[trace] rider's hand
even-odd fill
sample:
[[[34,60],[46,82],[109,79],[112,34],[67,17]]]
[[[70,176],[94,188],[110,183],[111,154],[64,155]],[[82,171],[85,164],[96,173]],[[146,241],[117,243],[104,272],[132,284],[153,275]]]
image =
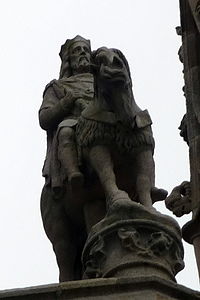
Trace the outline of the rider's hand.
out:
[[[70,90],[72,91],[66,91],[65,97],[64,97],[66,101],[71,101],[73,102],[80,98],[81,98],[81,94],[79,90],[72,90],[74,91]]]
[[[65,112],[69,112],[72,108],[74,104],[76,99],[77,99],[75,94],[71,91],[67,90],[64,97],[60,100],[60,104],[62,107],[62,108]]]

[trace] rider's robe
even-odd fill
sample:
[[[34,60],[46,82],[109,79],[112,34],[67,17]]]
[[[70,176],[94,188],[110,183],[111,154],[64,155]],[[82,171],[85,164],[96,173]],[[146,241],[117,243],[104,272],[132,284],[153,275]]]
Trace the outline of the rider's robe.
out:
[[[47,150],[46,157],[43,168],[43,175],[46,179],[46,185],[50,184],[52,188],[57,188],[62,186],[66,176],[62,171],[62,167],[58,159],[57,151],[58,147],[58,135],[60,128],[65,126],[74,128],[75,129],[77,122],[82,110],[86,108],[89,103],[93,100],[94,94],[94,84],[93,75],[89,73],[84,74],[80,74],[72,76],[68,78],[64,78],[57,80],[52,80],[46,87],[43,94],[43,102],[39,111],[39,119],[41,127],[47,132]],[[78,90],[81,97],[74,102],[73,103],[69,97],[69,101],[63,103],[62,99],[66,96],[68,92],[76,91]]]

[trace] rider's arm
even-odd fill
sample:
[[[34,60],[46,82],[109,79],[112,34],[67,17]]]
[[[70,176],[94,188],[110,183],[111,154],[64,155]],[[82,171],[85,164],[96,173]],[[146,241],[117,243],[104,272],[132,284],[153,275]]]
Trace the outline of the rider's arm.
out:
[[[59,100],[56,95],[52,87],[50,87],[45,91],[44,95],[43,102],[39,111],[39,122],[42,129],[47,130],[52,129],[57,127],[57,126],[63,119],[65,117],[69,114],[73,106],[74,100],[71,94],[67,94],[66,96]]]

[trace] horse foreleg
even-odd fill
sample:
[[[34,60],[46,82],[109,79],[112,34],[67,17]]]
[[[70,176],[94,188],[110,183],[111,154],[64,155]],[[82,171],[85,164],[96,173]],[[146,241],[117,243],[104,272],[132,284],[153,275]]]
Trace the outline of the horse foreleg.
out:
[[[152,152],[151,150],[146,150],[138,153],[136,157],[137,168],[136,181],[136,190],[139,200],[140,203],[146,207],[150,208],[152,207],[152,203],[151,192],[153,186],[154,188],[155,173],[154,175],[155,169],[154,162]]]
[[[110,197],[118,191],[118,188],[116,184],[116,178],[113,169],[113,163],[109,149],[105,146],[101,145],[97,145],[97,146],[92,147],[89,153],[89,156],[90,162],[92,166],[97,174],[105,192],[106,196]]]
[[[128,194],[123,191],[119,190],[116,183],[116,178],[113,167],[113,163],[109,149],[109,148],[103,145],[98,145],[91,148],[89,153],[89,157],[90,161],[91,164],[98,176],[106,197],[108,207],[111,204],[115,201],[119,199],[129,199]]]
[[[119,189],[116,182],[116,176],[115,176],[113,163],[111,155],[109,148],[103,145],[99,145],[92,147],[89,152],[89,159],[92,166],[96,172],[98,176],[106,197],[106,202],[108,210],[113,204],[117,202],[124,203],[130,203],[131,200],[126,192]]]

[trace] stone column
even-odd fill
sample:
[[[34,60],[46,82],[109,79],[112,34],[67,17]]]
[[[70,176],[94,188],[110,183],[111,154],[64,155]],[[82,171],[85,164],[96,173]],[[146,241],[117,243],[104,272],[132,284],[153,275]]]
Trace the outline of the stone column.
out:
[[[185,86],[184,90],[185,90],[187,114],[187,132],[189,149],[190,165],[190,171],[191,177],[190,182],[191,188],[192,220],[183,227],[183,236],[186,241],[194,245],[196,259],[200,277],[200,225],[199,227],[200,219],[200,166],[199,161],[200,139],[200,61],[200,0],[180,0],[180,11],[182,34],[182,42]]]
[[[156,276],[163,279],[175,281],[175,275],[184,268],[183,257],[183,246],[182,246],[180,229],[176,221],[170,217],[161,214],[155,210],[148,210],[141,205],[133,202],[120,203],[116,202],[111,208],[106,216],[103,220],[93,227],[85,246],[82,257],[84,269],[84,278],[117,277],[131,277],[131,278]]]

